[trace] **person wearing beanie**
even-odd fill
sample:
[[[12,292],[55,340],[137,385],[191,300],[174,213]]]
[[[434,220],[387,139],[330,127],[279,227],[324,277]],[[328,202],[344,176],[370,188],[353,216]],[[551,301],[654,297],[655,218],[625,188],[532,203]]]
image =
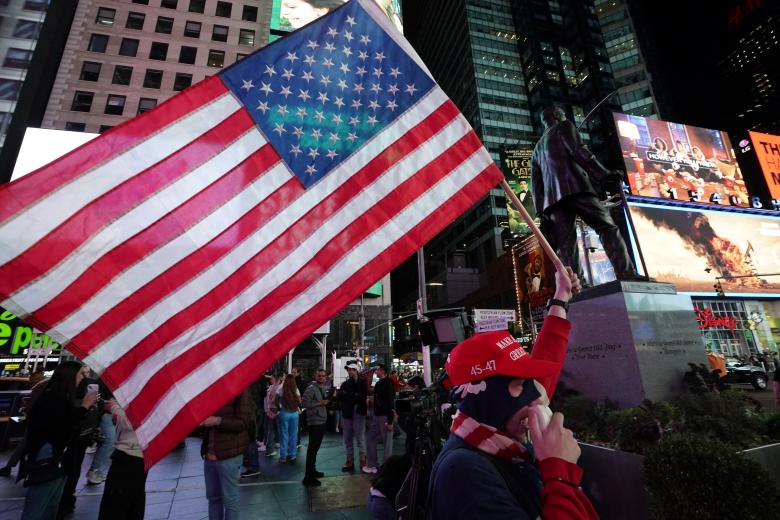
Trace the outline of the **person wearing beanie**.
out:
[[[434,464],[429,485],[430,513],[433,520],[488,518],[493,519],[595,519],[599,517],[580,487],[582,471],[576,464],[581,452],[571,431],[563,427],[563,416],[559,413],[552,414],[548,406],[562,369],[571,324],[566,319],[566,308],[573,292],[579,290],[579,279],[568,267],[568,276],[556,272],[556,291],[548,306],[549,311],[530,356],[506,330],[476,334],[462,342],[450,353],[445,369],[457,400],[457,408],[449,438]]]

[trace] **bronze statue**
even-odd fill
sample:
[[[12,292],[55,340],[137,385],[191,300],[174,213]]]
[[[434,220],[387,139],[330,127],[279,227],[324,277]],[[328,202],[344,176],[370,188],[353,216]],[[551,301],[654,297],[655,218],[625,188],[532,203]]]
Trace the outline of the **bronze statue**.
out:
[[[618,279],[630,279],[635,277],[634,267],[619,229],[606,209],[600,202],[590,179],[600,182],[620,178],[620,174],[609,170],[603,166],[583,143],[574,124],[568,120],[560,107],[547,107],[542,114],[542,121],[547,129],[534,149],[531,168],[532,186],[537,213],[541,219],[540,229],[564,264],[569,265],[581,278],[582,274],[579,258],[575,221],[578,215],[597,232]]]

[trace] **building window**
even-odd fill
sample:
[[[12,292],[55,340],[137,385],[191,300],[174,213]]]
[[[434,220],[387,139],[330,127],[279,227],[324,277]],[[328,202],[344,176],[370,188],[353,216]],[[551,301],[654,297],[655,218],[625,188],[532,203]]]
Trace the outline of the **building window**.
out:
[[[18,38],[29,39],[34,39],[38,33],[39,27],[40,24],[38,22],[26,20],[18,19],[13,32],[13,36]]]
[[[212,40],[215,41],[226,42],[228,37],[228,32],[229,30],[227,26],[213,25]]]
[[[201,30],[202,25],[200,22],[186,21],[184,31],[184,36],[187,37],[199,38]]]
[[[197,52],[197,48],[188,46],[182,46],[180,50],[179,62],[187,64],[194,64],[196,60]]]
[[[113,26],[116,10],[102,7],[101,6],[98,10],[95,22],[96,24],[106,26]]]
[[[236,61],[240,61],[241,60],[247,56],[247,54],[243,53],[237,53]]]
[[[161,0],[161,7],[171,9],[176,9],[177,5],[177,0]]]
[[[106,49],[109,38],[109,36],[100,34],[95,34],[91,34],[87,50],[92,52],[105,53]]]
[[[99,129],[99,133],[102,133],[114,127],[112,126],[114,125],[100,125]]]
[[[133,3],[139,4],[148,5],[149,1],[150,0],[132,0]]]
[[[21,85],[21,81],[0,78],[0,100],[8,100],[12,101],[16,99],[19,90]]]
[[[168,44],[159,42],[152,42],[150,50],[149,57],[151,59],[164,61],[166,59],[168,50]]]
[[[66,122],[65,125],[65,130],[68,131],[84,132],[86,127],[86,123],[72,122]]]
[[[216,16],[230,18],[232,10],[232,5],[230,2],[218,1],[216,7],[215,14]]]
[[[95,82],[98,81],[101,69],[101,63],[91,62],[85,61],[82,66],[79,80]]]
[[[190,0],[188,11],[198,13],[204,13],[205,4],[205,0]]]
[[[126,96],[116,95],[110,94],[109,93],[104,112],[105,114],[114,115],[122,115],[125,106]]]
[[[258,8],[255,6],[244,5],[242,13],[242,20],[254,22],[257,21]]]
[[[225,52],[216,50],[210,50],[208,56],[207,65],[211,67],[219,67],[219,68],[223,67],[224,63]]]
[[[157,99],[147,98],[140,98],[139,103],[137,114],[141,114],[152,109],[156,107],[157,103]]]
[[[26,0],[22,8],[26,10],[37,11],[42,12],[47,10],[48,4],[48,0]]]
[[[254,46],[255,40],[255,31],[247,29],[240,29],[239,44]]]
[[[124,85],[129,85],[131,80],[133,68],[128,66],[117,65],[114,70],[112,81],[113,84]]]
[[[163,75],[163,71],[151,69],[147,69],[144,78],[143,87],[147,88],[160,89],[162,81]]]
[[[4,61],[3,66],[5,67],[19,69],[24,69],[28,68],[30,61],[32,57],[33,51],[14,48],[9,48]]]
[[[8,127],[11,121],[12,114],[8,112],[0,112],[0,134],[6,133]]]
[[[144,25],[145,17],[144,13],[130,12],[127,19],[126,24],[126,28],[140,30],[142,30]]]
[[[174,91],[181,91],[191,86],[192,82],[192,75],[183,73],[177,73],[175,77],[173,88]]]
[[[172,33],[173,22],[174,22],[173,18],[165,17],[158,17],[156,23],[155,32],[159,33],[168,34]]]
[[[139,39],[123,38],[120,47],[118,55],[136,57],[139,44]]]
[[[85,112],[90,112],[94,94],[93,92],[75,91],[71,107],[71,111]]]

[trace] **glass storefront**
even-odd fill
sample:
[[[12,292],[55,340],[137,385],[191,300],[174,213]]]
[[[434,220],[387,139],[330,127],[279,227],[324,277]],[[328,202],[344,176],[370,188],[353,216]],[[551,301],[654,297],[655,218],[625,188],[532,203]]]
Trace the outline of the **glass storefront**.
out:
[[[745,357],[764,352],[777,352],[777,344],[772,333],[770,319],[770,312],[766,302],[739,300],[693,300],[694,306],[699,327],[704,339],[707,350],[721,353],[728,357]]]

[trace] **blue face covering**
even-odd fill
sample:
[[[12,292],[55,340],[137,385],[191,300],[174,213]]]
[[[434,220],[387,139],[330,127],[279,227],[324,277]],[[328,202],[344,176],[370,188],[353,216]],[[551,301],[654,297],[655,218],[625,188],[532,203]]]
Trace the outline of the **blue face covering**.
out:
[[[519,410],[537,400],[541,395],[532,378],[524,380],[522,393],[517,397],[513,397],[509,391],[509,383],[518,378],[501,375],[496,375],[480,381],[457,387],[454,391],[456,396],[458,409],[478,422],[495,427],[499,430],[504,431],[507,420]]]

